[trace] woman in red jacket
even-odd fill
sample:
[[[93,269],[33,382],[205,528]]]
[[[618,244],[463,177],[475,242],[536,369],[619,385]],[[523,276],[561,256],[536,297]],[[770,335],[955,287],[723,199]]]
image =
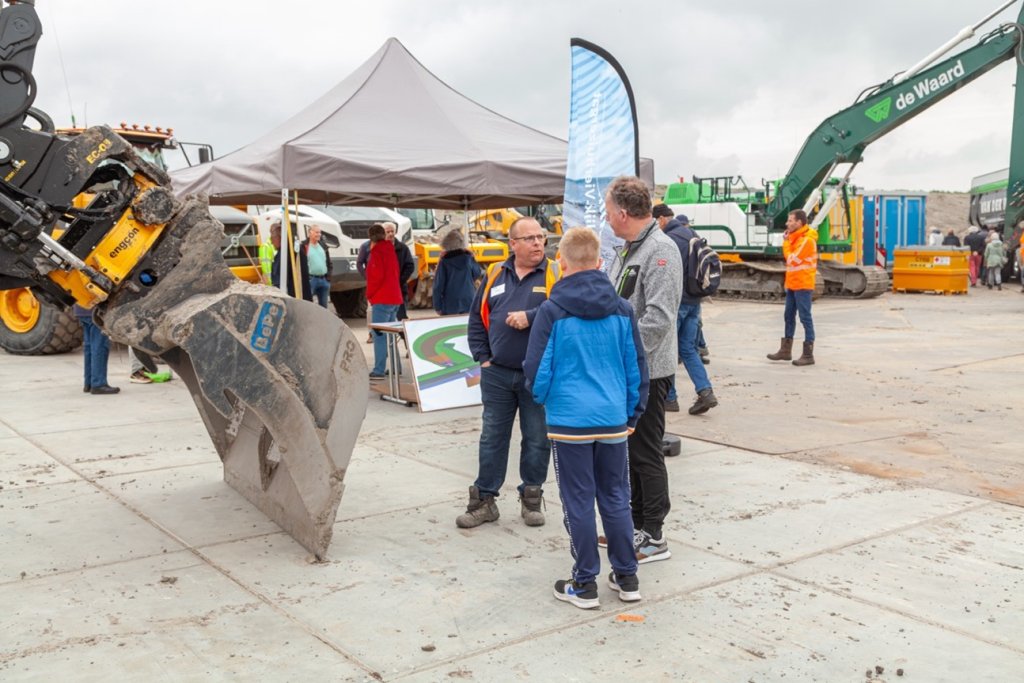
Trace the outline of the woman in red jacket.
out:
[[[370,253],[366,269],[366,297],[372,308],[371,323],[396,322],[398,310],[403,301],[400,283],[398,262],[393,244],[386,239],[384,227],[379,224],[375,224],[369,229]],[[370,374],[371,379],[385,378],[386,354],[386,342],[383,332],[373,331],[374,353],[374,367]]]

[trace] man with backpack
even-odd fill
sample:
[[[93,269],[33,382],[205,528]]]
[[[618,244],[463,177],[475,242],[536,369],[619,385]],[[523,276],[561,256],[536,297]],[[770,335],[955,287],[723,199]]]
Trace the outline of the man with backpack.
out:
[[[677,323],[678,357],[684,366],[697,394],[697,398],[688,411],[690,415],[700,415],[718,405],[712,386],[700,356],[697,344],[703,294],[707,289],[716,289],[721,273],[719,261],[716,273],[704,273],[708,280],[706,288],[698,283],[703,281],[701,270],[716,270],[710,262],[714,253],[706,244],[689,226],[688,218],[683,215],[676,217],[668,206],[662,203],[653,207],[652,214],[664,234],[672,239],[679,250],[683,266],[683,290],[678,311]],[[678,400],[674,375],[666,402],[666,411],[672,403],[678,412]],[[703,255],[704,263],[700,263]]]
[[[651,213],[651,198],[647,186],[638,177],[617,177],[605,192],[605,214],[614,234],[626,243],[615,251],[614,259],[608,272],[618,294],[633,306],[649,368],[650,385],[647,405],[628,441],[631,505],[634,530],[634,547],[639,564],[669,559],[671,555],[663,531],[664,521],[671,507],[663,446],[665,425],[664,400],[676,370],[677,340],[675,323],[682,287],[682,266],[677,247],[659,229]]]

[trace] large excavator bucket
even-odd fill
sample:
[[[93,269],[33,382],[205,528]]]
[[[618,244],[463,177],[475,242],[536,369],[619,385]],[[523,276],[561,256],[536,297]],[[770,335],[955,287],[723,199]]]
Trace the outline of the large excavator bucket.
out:
[[[184,379],[224,465],[224,480],[318,558],[323,558],[329,545],[347,467],[366,410],[368,373],[365,359],[351,330],[339,319],[317,305],[288,297],[275,288],[246,284],[233,276],[220,256],[221,226],[209,214],[203,198],[189,198],[171,220],[161,241],[137,268],[135,286],[122,287],[97,309],[97,318],[111,338],[162,358]]]

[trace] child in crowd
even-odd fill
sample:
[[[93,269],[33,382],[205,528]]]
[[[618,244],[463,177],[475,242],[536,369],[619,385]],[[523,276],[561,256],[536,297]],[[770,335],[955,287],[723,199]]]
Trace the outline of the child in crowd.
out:
[[[646,406],[649,381],[644,352],[632,307],[616,293],[615,288],[600,267],[599,240],[594,230],[576,227],[566,232],[561,242],[559,260],[564,277],[551,289],[550,298],[539,307],[531,331],[524,371],[536,401],[545,406],[547,426],[574,564],[571,579],[555,582],[554,597],[583,609],[599,607],[597,581],[600,565],[594,503],[596,499],[608,543],[609,585],[623,601],[640,601],[636,556],[634,552],[626,440]]]

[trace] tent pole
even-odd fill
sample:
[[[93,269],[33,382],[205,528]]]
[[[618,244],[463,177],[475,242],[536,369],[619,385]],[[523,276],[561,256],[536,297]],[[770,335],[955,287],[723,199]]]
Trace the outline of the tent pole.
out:
[[[304,298],[301,280],[301,270],[299,263],[298,249],[294,247],[294,242],[298,241],[299,233],[299,198],[297,190],[293,191],[296,220],[296,239],[293,243],[293,248],[291,254],[293,259],[291,265],[293,274],[294,290],[296,293],[296,298],[300,299]]]
[[[282,214],[282,224],[281,247],[278,257],[279,267],[279,287],[282,291],[284,295],[287,295],[287,286],[289,273],[290,259],[291,224],[288,201],[288,192],[287,188],[282,188],[281,192]]]

